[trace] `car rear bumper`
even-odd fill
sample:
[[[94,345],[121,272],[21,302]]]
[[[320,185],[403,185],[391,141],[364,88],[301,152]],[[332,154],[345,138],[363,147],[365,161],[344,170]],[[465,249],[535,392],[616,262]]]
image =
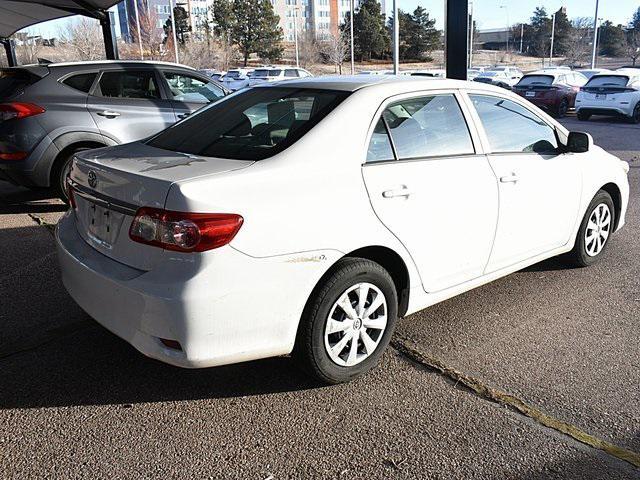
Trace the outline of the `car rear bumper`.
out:
[[[292,350],[299,320],[309,294],[327,267],[324,261],[294,262],[287,256],[263,259],[250,257],[228,246],[198,255],[166,252],[166,261],[161,262],[151,271],[138,270],[106,257],[88,245],[77,232],[73,211],[69,211],[60,221],[56,230],[58,256],[64,285],[74,300],[97,322],[128,342],[145,355],[179,367],[192,368],[208,367],[286,354]],[[180,342],[181,350],[166,347],[160,338]],[[327,260],[329,252],[318,255]]]
[[[604,105],[586,102],[583,100],[581,101],[576,101],[576,111],[592,115],[622,116],[630,117],[633,113],[633,109],[634,105],[619,105],[621,104]]]

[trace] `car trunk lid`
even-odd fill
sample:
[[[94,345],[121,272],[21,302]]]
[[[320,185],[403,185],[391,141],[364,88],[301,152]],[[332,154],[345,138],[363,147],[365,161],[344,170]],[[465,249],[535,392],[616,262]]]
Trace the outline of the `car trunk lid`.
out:
[[[76,155],[69,176],[75,202],[76,223],[80,235],[93,247],[105,255],[126,265],[143,270],[151,270],[162,255],[162,249],[138,243],[131,240],[128,233],[137,209],[143,206],[158,208],[164,208],[167,193],[174,182],[245,168],[253,163],[252,161],[230,160],[202,157],[163,150],[140,143],[87,151]]]

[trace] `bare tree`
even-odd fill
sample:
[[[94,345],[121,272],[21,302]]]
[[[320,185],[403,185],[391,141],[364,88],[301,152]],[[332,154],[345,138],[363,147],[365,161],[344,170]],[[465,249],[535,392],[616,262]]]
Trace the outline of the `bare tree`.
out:
[[[320,60],[320,47],[313,33],[310,30],[306,30],[298,34],[298,42],[299,62],[301,67],[306,68],[315,64]]]
[[[84,16],[69,24],[68,28],[59,30],[59,37],[61,42],[69,46],[73,53],[74,58],[80,60],[96,60],[104,58],[104,45],[98,21]]]
[[[330,34],[323,42],[321,45],[321,52],[327,59],[329,63],[333,64],[336,72],[342,75],[342,66],[349,53],[349,49],[348,40],[343,32],[340,30],[336,33]]]
[[[165,46],[164,31],[159,24],[158,17],[154,9],[148,8],[141,11],[139,15],[140,23],[140,35],[145,59],[156,60],[166,60],[168,56],[173,57],[173,50],[167,52],[168,48]]]
[[[631,29],[627,33],[627,39],[625,51],[627,56],[632,60],[632,65],[635,66],[637,61],[640,56],[640,31]]]
[[[582,64],[590,58],[591,52],[591,47],[589,44],[592,39],[592,29],[593,19],[585,17],[575,18],[571,23],[573,27],[570,31],[566,42],[565,63],[571,65]]]

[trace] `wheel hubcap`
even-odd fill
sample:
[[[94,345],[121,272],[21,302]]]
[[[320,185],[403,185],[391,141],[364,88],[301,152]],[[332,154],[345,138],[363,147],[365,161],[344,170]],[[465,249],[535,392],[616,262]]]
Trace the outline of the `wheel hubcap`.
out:
[[[385,296],[379,288],[370,283],[359,283],[347,289],[332,306],[326,323],[324,336],[325,350],[333,362],[341,366],[353,366],[363,361],[373,353],[382,339],[387,323],[387,305]]]
[[[598,255],[603,249],[609,237],[611,226],[611,212],[607,204],[602,203],[596,206],[590,215],[585,233],[585,249],[587,254],[592,257]]]

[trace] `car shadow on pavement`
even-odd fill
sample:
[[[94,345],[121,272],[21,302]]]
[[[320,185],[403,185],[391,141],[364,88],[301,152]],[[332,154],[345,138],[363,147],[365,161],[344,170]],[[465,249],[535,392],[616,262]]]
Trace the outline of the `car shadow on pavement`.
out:
[[[28,351],[20,352],[0,359],[0,409],[119,404],[126,406],[139,403],[238,397],[318,388],[323,386],[296,368],[293,361],[286,356],[226,366],[192,370],[177,368],[143,356],[128,344],[87,318],[87,322],[71,332]]]
[[[0,214],[20,214],[37,213],[64,212],[68,207],[67,205],[58,200],[50,190],[42,188],[34,189],[28,189],[20,187],[16,187],[3,182],[0,198]]]

